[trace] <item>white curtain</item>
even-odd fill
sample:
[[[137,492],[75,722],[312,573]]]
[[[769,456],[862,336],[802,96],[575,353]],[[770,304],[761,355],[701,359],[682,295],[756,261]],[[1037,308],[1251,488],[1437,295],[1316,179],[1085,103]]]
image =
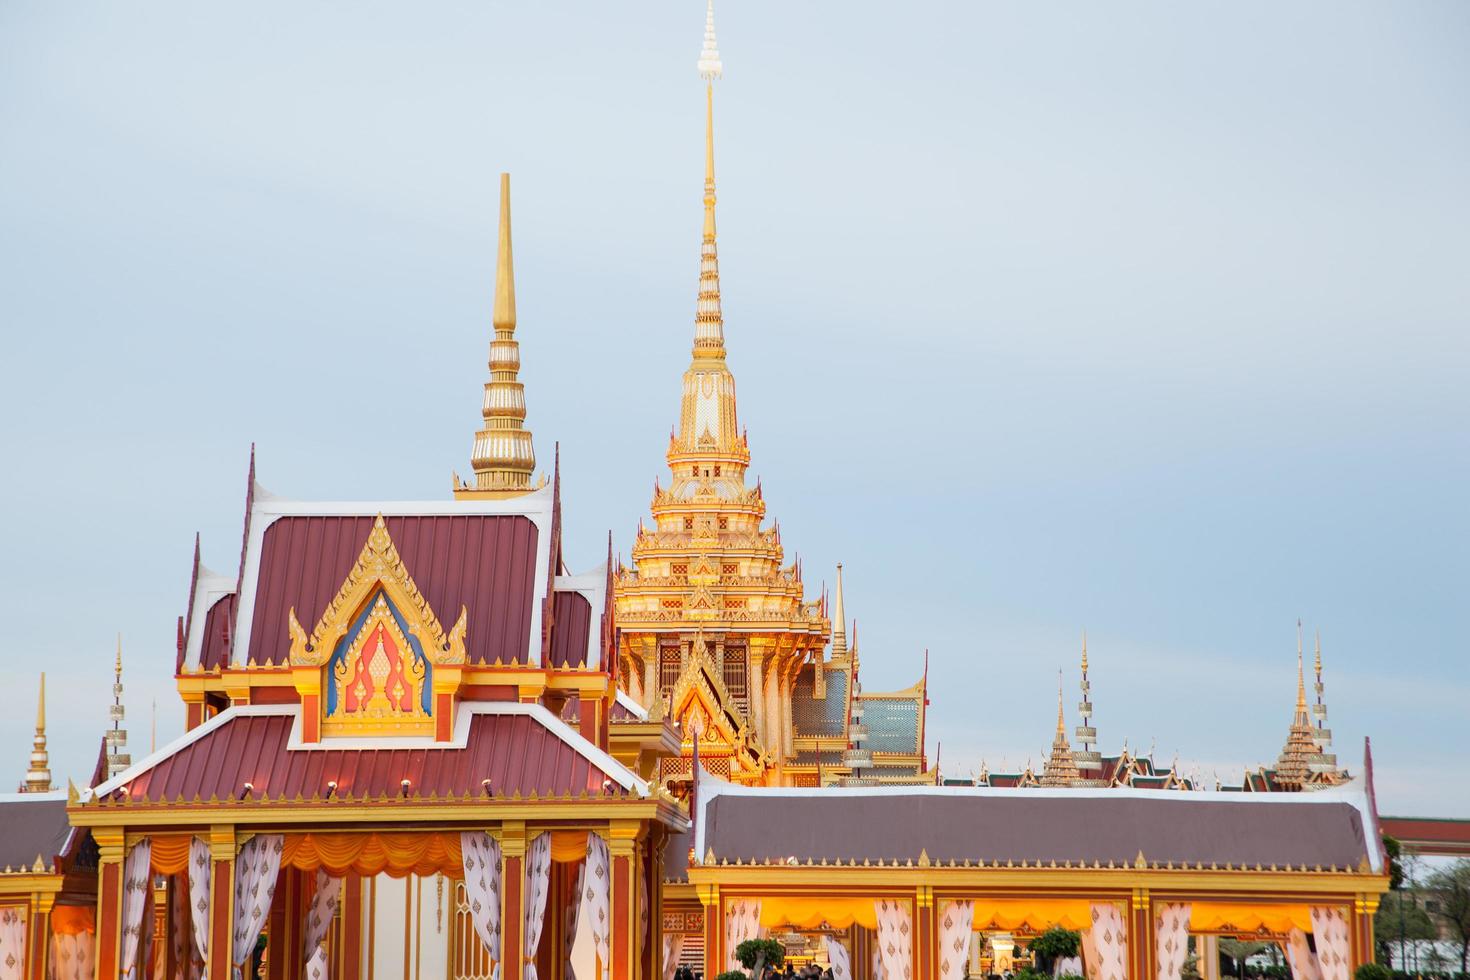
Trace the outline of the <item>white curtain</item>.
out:
[[[586,863],[582,880],[582,906],[578,914],[578,922],[585,920],[589,925],[596,953],[597,977],[582,980],[605,980],[609,976],[611,941],[610,931],[611,925],[610,903],[611,891],[611,873],[610,852],[605,840],[595,833],[589,833]]]
[[[481,831],[462,832],[461,841],[465,888],[475,931],[489,953],[492,963],[492,977],[496,980],[500,977],[501,933],[500,925],[501,905],[500,885],[502,869],[501,852],[498,841]]]
[[[575,980],[572,958],[573,950],[577,934],[584,884],[584,878],[587,865],[585,860],[579,867],[568,905],[564,912],[564,976],[569,980]]]
[[[663,938],[663,954],[661,966],[661,980],[671,980],[679,965],[679,960],[685,939],[684,933],[664,933]]]
[[[877,921],[877,943],[885,980],[911,980],[913,967],[912,946],[913,925],[911,908],[907,901],[882,899],[875,902]]]
[[[1180,980],[1182,968],[1187,954],[1191,905],[1187,903],[1161,903],[1155,910],[1157,969],[1158,980]]]
[[[240,980],[250,960],[257,941],[266,924],[274,893],[283,852],[284,838],[282,834],[253,836],[241,849],[234,863],[234,913],[232,935],[232,962],[236,980]]]
[[[1312,922],[1316,957],[1321,980],[1349,980],[1351,969],[1351,943],[1347,919],[1341,907],[1312,906],[1309,910]]]
[[[1096,951],[1092,958],[1096,965],[1088,963],[1089,977],[1095,980],[1128,980],[1128,935],[1122,911],[1113,903],[1092,903],[1091,908],[1092,925],[1089,931],[1089,952]]]
[[[144,917],[151,898],[151,880],[150,865],[151,841],[143,837],[127,854],[123,865],[122,946],[121,976],[127,980],[140,976],[139,963]]]
[[[524,980],[539,980],[535,960],[542,932],[548,896],[551,861],[551,834],[544,832],[533,839],[527,850],[525,862],[524,911]]]
[[[965,976],[967,959],[969,955],[974,910],[972,900],[946,902],[941,909],[939,921],[939,980],[959,980]]]
[[[322,945],[336,912],[343,883],[343,878],[332,876],[324,869],[318,868],[315,875],[315,888],[305,924],[302,955],[304,961],[310,963],[322,949]],[[327,965],[324,952],[321,958],[323,968]]]
[[[208,946],[210,934],[210,905],[212,860],[210,847],[207,842],[196,836],[191,839],[188,875],[188,887],[192,929],[196,954],[195,961],[197,974],[191,972],[191,976],[197,975],[204,980],[208,978]]]
[[[1285,947],[1286,955],[1293,980],[1323,980],[1317,959],[1312,952],[1305,933],[1301,929],[1293,927],[1290,932]]]
[[[54,980],[93,980],[95,971],[95,935],[92,931],[66,935],[53,935],[51,943],[51,969]]]
[[[761,901],[757,899],[737,899],[730,902],[726,909],[725,932],[727,959],[726,970],[738,970],[742,968],[736,956],[736,949],[741,942],[759,937]]]
[[[25,911],[22,906],[7,906],[0,909],[0,980],[20,980],[24,977],[26,964],[25,953],[26,926]]]
[[[848,950],[842,943],[833,936],[826,934],[825,939],[826,950],[834,980],[853,980],[851,960]]]
[[[871,962],[871,971],[873,980],[885,980],[883,969],[881,954],[876,939],[876,934],[872,945],[870,958]]]
[[[1098,962],[1098,954],[1096,946],[1093,941],[1091,927],[1080,932],[1081,939],[1080,943],[1084,969],[1083,975],[1089,980],[1098,980],[1099,975]]]

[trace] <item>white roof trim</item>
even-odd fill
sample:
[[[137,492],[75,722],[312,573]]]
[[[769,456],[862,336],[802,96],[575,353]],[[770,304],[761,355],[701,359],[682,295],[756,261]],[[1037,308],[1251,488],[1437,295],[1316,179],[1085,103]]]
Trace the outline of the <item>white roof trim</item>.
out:
[[[198,668],[201,664],[207,613],[218,601],[235,591],[237,584],[235,577],[218,573],[209,569],[200,562],[189,620],[189,632],[186,638],[184,663],[186,667]]]
[[[426,748],[463,749],[468,746],[471,721],[474,715],[528,715],[624,789],[645,797],[649,795],[648,787],[629,769],[598,748],[540,704],[512,702],[479,702],[459,705],[454,735],[450,742],[439,742],[423,737],[391,738],[324,738],[320,743],[304,744],[300,741],[300,705],[237,705],[231,707],[93,789],[82,792],[83,801],[106,795],[151,769],[165,759],[238,717],[255,716],[291,716],[294,720],[287,749],[305,751],[335,749],[357,750],[395,748]],[[16,794],[23,797],[37,798],[42,794]]]
[[[14,803],[66,801],[67,797],[67,790],[53,790],[45,792],[22,792],[0,793],[0,804]]]
[[[546,583],[549,577],[553,491],[551,485],[514,498],[483,500],[395,501],[355,501],[310,502],[290,500],[266,493],[257,485],[251,511],[245,561],[238,604],[237,629],[231,651],[232,663],[238,664],[249,649],[263,540],[266,531],[278,518],[299,516],[457,516],[470,515],[527,517],[537,528],[537,553],[533,579],[532,607],[528,633],[528,664],[541,664],[541,629]]]
[[[648,721],[648,711],[640,705],[620,688],[616,693],[616,703],[620,704],[627,710],[641,720]]]

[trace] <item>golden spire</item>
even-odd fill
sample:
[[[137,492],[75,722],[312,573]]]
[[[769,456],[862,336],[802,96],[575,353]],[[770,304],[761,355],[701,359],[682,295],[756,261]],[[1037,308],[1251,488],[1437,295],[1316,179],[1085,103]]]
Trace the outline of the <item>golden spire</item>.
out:
[[[695,327],[694,356],[698,358],[723,358],[725,354],[716,240],[716,201],[713,132],[713,81],[722,76],[722,66],[716,42],[713,17],[713,0],[709,0],[703,46],[698,64],[699,75],[706,83],[704,215],[700,278]]]
[[[1065,733],[1063,707],[1063,671],[1059,668],[1058,675],[1058,713],[1056,733],[1059,736],[1065,737]]]
[[[1059,668],[1058,675],[1058,714],[1056,731],[1050,753],[1045,761],[1040,782],[1042,786],[1064,787],[1076,785],[1079,780],[1079,772],[1065,732],[1065,725],[1063,709],[1063,675]]]
[[[121,646],[121,633],[117,637],[117,645],[114,671],[115,675],[113,688],[114,702],[110,707],[109,716],[113,726],[104,734],[106,750],[107,774],[109,778],[116,775],[131,766],[131,759],[127,751],[127,732],[121,727],[125,716],[125,709],[122,702],[123,686],[121,680],[122,665]]]
[[[1078,785],[1101,785],[1102,757],[1097,748],[1097,733],[1092,723],[1093,706],[1090,699],[1090,687],[1086,632],[1085,627],[1082,632],[1081,670],[1079,684],[1081,699],[1079,703],[1079,720],[1074,732],[1079,747],[1072,754],[1079,773]]]
[[[1280,789],[1303,789],[1308,784],[1311,774],[1311,764],[1320,751],[1312,735],[1312,729],[1308,716],[1304,680],[1304,662],[1301,635],[1301,624],[1299,619],[1298,624],[1298,690],[1293,718],[1285,745],[1273,773],[1274,781]]]
[[[845,622],[845,608],[842,571],[844,567],[839,562],[836,567],[837,572],[832,621],[833,653],[834,660],[848,655],[847,636]]]
[[[40,678],[36,726],[30,762],[22,792],[33,793],[45,793],[52,789],[51,775],[45,730],[45,675],[42,671]]]
[[[494,334],[489,355],[490,380],[485,384],[482,411],[484,426],[476,433],[472,455],[474,485],[462,484],[455,478],[455,497],[462,499],[515,496],[531,491],[535,460],[532,433],[523,426],[526,416],[524,387],[517,378],[520,365],[519,345],[515,338],[516,318],[512,248],[509,173],[500,174],[500,211],[497,267],[492,319]]]
[[[1318,630],[1315,634],[1314,666],[1315,676],[1315,702],[1312,706],[1312,718],[1315,723],[1312,732],[1318,751],[1311,764],[1312,771],[1325,781],[1333,783],[1340,782],[1347,775],[1338,769],[1336,755],[1330,751],[1332,738],[1331,731],[1327,726],[1327,707],[1325,703],[1320,634]]]

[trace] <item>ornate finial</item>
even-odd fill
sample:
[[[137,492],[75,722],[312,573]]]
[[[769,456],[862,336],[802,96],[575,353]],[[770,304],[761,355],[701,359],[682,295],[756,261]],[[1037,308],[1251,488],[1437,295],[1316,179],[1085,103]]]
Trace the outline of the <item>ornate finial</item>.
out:
[[[36,726],[30,762],[22,792],[33,793],[45,793],[52,789],[51,775],[45,730],[45,675],[42,671],[40,679]]]
[[[1278,789],[1293,790],[1305,789],[1312,781],[1315,766],[1321,763],[1322,750],[1314,738],[1307,707],[1304,679],[1304,662],[1301,624],[1298,620],[1298,682],[1296,703],[1287,739],[1272,775],[1273,781]]]
[[[1064,736],[1063,695],[1063,671],[1059,667],[1058,674],[1058,715],[1056,732],[1058,736]]]
[[[1088,669],[1087,638],[1086,629],[1083,627],[1082,634],[1081,671],[1085,674]]]
[[[114,700],[108,711],[112,726],[104,735],[107,772],[109,779],[131,766],[131,758],[127,751],[127,732],[122,726],[125,715],[125,709],[122,701],[123,685],[121,680],[122,664],[121,633],[117,638],[117,643],[114,672],[115,676],[113,688]]]
[[[839,658],[845,656],[848,652],[843,581],[843,566],[841,562],[836,565],[837,574],[833,605],[833,614],[831,618],[833,633],[833,658]]]
[[[709,0],[704,45],[699,63],[700,77],[706,81],[706,158],[704,196],[704,222],[701,255],[700,285],[697,304],[694,351],[696,357],[724,358],[723,328],[716,242],[716,200],[713,141],[713,80],[722,75],[722,66],[716,46],[713,22],[713,0]]]
[[[1075,730],[1075,736],[1078,740],[1078,748],[1073,754],[1079,774],[1078,785],[1101,785],[1102,758],[1096,747],[1096,731],[1092,723],[1092,704],[1090,698],[1090,682],[1088,676],[1087,634],[1084,627],[1082,631],[1081,673],[1079,682],[1080,696],[1078,725]]]
[[[1314,654],[1315,660],[1315,672],[1317,676],[1317,680],[1320,684],[1322,669],[1320,630],[1314,631],[1314,641],[1315,650]]]
[[[722,66],[717,46],[713,16],[713,0],[709,0],[707,7],[707,16],[703,44],[698,65],[699,74],[702,79],[709,81],[722,77]]]
[[[535,460],[532,433],[524,427],[526,412],[524,386],[518,379],[520,360],[519,343],[515,340],[516,316],[512,248],[509,173],[502,173],[500,184],[500,211],[497,267],[492,319],[494,338],[490,345],[489,364],[490,380],[485,384],[482,411],[484,425],[476,434],[471,460],[474,473],[474,485],[457,485],[454,492],[459,499],[514,496],[531,491]]]
[[[1045,758],[1040,785],[1065,787],[1077,784],[1080,778],[1080,773],[1066,736],[1063,709],[1063,675],[1059,668],[1058,675],[1058,717],[1055,735],[1049,754]]]

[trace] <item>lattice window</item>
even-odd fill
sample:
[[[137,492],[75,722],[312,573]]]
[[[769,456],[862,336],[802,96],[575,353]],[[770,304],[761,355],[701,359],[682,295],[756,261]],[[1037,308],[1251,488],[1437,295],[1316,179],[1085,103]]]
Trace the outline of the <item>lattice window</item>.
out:
[[[694,526],[694,520],[692,516],[683,517],[683,526],[685,530],[692,530]]]
[[[678,645],[669,644],[661,646],[659,652],[659,688],[666,693],[677,681],[682,669],[682,659]]]
[[[738,598],[726,597],[723,602],[724,608],[728,610],[737,610],[746,608],[746,600],[743,598]]]
[[[455,881],[455,910],[452,922],[449,974],[452,980],[491,980],[494,965],[489,953],[474,929],[472,915],[463,881]]]
[[[727,530],[729,526],[728,517],[722,516],[718,518],[718,529],[723,530]]]
[[[737,645],[726,645],[724,653],[724,657],[722,678],[727,690],[743,712],[748,711],[747,696],[747,660],[745,647]]]
[[[677,610],[682,609],[683,605],[682,599],[676,598],[665,598],[660,601],[661,608],[668,610]]]
[[[689,570],[689,566],[687,562],[675,562],[670,565],[672,575],[687,575]]]
[[[735,575],[739,573],[739,564],[734,562],[729,562],[721,564],[721,575]]]

